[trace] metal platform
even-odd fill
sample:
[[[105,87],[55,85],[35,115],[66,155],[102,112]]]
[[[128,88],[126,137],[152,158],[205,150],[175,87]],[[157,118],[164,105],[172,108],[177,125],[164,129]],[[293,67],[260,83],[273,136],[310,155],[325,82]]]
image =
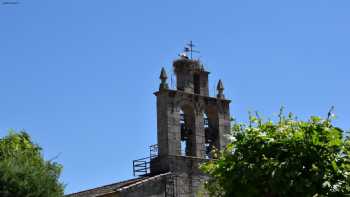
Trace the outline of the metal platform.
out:
[[[156,144],[149,146],[149,157],[141,158],[142,159],[133,160],[133,175],[136,176],[142,177],[147,176],[150,174],[150,165],[151,159],[158,157],[158,145]]]

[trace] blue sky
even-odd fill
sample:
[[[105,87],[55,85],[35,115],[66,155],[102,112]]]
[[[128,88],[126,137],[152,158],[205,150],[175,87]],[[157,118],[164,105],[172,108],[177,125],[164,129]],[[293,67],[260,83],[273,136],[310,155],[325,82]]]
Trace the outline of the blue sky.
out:
[[[350,55],[350,1],[302,0],[284,1],[276,0],[214,1],[156,0],[152,1],[118,0],[91,1],[75,0],[45,1],[41,0],[20,0],[18,5],[0,4],[0,136],[4,136],[9,128],[24,129],[44,148],[44,157],[49,159],[59,155],[57,161],[65,166],[61,179],[67,185],[66,194],[132,177],[132,160],[147,156],[147,146],[156,143],[156,115],[154,91],[158,89],[160,68],[164,66],[170,75],[172,62],[182,50],[186,42],[193,40],[201,52],[199,56],[210,72],[210,90],[213,96],[213,88],[219,79],[223,79],[226,97],[232,99],[231,114],[240,121],[246,121],[248,110],[259,110],[266,118],[276,115],[281,104],[304,120],[311,115],[325,116],[330,106],[335,105],[337,118],[335,124],[347,130],[350,128]]]

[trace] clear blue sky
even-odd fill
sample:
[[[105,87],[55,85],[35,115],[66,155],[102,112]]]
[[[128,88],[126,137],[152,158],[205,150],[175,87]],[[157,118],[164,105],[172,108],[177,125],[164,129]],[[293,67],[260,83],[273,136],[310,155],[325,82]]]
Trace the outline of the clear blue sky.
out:
[[[61,180],[67,184],[66,194],[132,177],[132,160],[148,155],[148,145],[156,143],[156,115],[154,91],[158,88],[159,82],[158,78],[161,67],[165,66],[170,76],[171,64],[188,40],[193,40],[201,51],[200,56],[207,69],[212,72],[210,76],[210,91],[220,77],[224,83],[226,96],[232,100],[231,112],[239,121],[247,121],[247,110],[258,110],[268,117],[274,116],[282,105],[302,118],[312,115],[325,116],[330,106],[335,105],[337,117],[335,124],[347,130],[350,128],[350,55],[350,0],[298,0],[288,1],[274,0],[214,1],[156,0],[152,1],[118,0],[93,1],[71,0],[48,1],[43,0],[18,0],[21,4],[0,6],[0,136],[4,136],[9,128],[24,129],[44,148],[45,158],[49,159],[61,154],[57,160],[65,166]]]

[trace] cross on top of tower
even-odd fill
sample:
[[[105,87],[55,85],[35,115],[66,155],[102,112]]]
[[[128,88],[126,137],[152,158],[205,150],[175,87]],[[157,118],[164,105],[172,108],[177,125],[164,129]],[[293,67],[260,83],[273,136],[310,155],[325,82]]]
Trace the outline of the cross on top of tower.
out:
[[[197,50],[193,50],[193,49],[195,46],[191,40],[190,42],[186,44],[186,47],[184,47],[184,52],[185,54],[190,53],[190,59],[192,59],[193,53],[199,53],[201,52]]]

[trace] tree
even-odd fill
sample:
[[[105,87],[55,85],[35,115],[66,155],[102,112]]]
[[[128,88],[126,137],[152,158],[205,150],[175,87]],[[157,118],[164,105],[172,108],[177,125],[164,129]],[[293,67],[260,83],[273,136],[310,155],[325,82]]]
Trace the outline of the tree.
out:
[[[318,117],[312,117],[307,121],[300,121],[291,114],[284,116],[281,109],[278,121],[263,121],[258,114],[254,116],[250,115],[250,121],[248,125],[238,123],[234,122],[232,130],[231,142],[226,149],[218,153],[218,158],[207,163],[201,166],[202,170],[210,175],[211,179],[206,183],[205,187],[212,196],[232,197],[241,196],[247,197],[252,196],[263,196],[270,197],[293,196],[313,197],[322,196],[345,196],[350,193],[350,142],[349,138],[343,135],[344,131],[332,125],[331,121],[332,117],[331,111],[326,120]]]
[[[29,135],[23,131],[18,133],[11,131],[9,134],[0,140],[0,197],[62,197],[63,195],[64,185],[58,181],[62,166],[57,163],[50,161],[45,161],[42,156],[40,147],[32,142]]]

